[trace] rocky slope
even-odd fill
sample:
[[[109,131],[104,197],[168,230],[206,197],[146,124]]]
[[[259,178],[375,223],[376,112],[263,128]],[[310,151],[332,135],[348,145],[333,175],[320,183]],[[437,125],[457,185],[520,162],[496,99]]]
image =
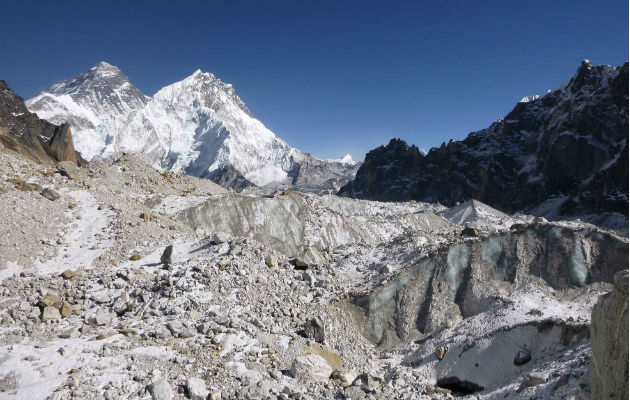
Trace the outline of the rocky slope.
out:
[[[344,196],[387,201],[417,200],[451,205],[471,199],[476,199],[506,212],[523,211],[553,219],[569,216],[584,216],[594,222],[617,227],[627,227],[628,205],[628,63],[616,68],[605,65],[595,66],[585,60],[571,80],[544,95],[525,98],[505,117],[484,130],[472,133],[463,141],[452,141],[423,155],[416,147],[397,139],[368,153],[355,179],[339,191]]]
[[[30,110],[53,122],[67,121],[75,130],[77,148],[89,159],[98,158],[112,160],[124,153],[142,154],[150,163],[158,168],[210,179],[227,187],[242,189],[250,186],[337,190],[354,176],[358,167],[352,160],[340,161],[324,161],[299,151],[278,138],[253,116],[230,84],[226,84],[211,74],[198,71],[181,81],[165,87],[149,99],[136,89],[119,69],[105,63],[101,63],[89,71],[70,80],[58,83],[28,101]]]
[[[453,399],[584,398],[590,394],[592,346],[588,336],[592,310],[600,295],[612,290],[615,273],[628,267],[628,240],[583,222],[552,222],[524,215],[508,216],[477,201],[451,208],[418,202],[388,203],[291,192],[262,196],[234,194],[207,180],[153,169],[138,156],[127,155],[109,164],[95,161],[83,168],[45,167],[6,149],[0,149],[0,394],[5,399],[167,399]],[[53,193],[16,189],[13,182],[18,180]]]
[[[72,134],[68,123],[57,126],[39,118],[34,114],[28,111],[22,98],[15,94],[5,81],[0,80],[0,145],[41,163],[48,163],[62,161],[67,161],[78,165],[82,160],[81,156],[75,151]]]

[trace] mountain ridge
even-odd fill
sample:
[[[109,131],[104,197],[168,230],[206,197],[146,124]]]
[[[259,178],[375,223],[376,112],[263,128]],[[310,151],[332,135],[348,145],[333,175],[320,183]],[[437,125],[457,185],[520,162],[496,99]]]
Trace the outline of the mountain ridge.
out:
[[[124,153],[142,154],[157,168],[211,179],[232,188],[257,187],[297,187],[309,189],[323,188],[336,191],[353,176],[358,166],[344,158],[340,160],[321,160],[290,146],[256,119],[230,83],[223,82],[211,73],[198,70],[182,80],[166,86],[149,98],[143,95],[117,67],[101,62],[90,70],[74,78],[57,83],[27,102],[31,110],[50,121],[67,121],[80,127],[77,131],[77,147],[86,153],[87,158],[113,159]],[[101,106],[98,97],[114,97]],[[92,86],[97,89],[96,96],[89,93]],[[101,111],[105,118],[92,118]],[[64,96],[74,96],[71,104]]]
[[[549,217],[588,215],[612,212],[627,216],[628,102],[628,62],[619,67],[595,66],[585,59],[573,77],[555,89],[541,96],[532,96],[516,104],[511,112],[485,129],[471,133],[462,141],[451,141],[429,151],[426,156],[400,140],[392,139],[389,144],[369,151],[355,179],[339,190],[341,195],[366,199],[392,201],[416,200],[441,203],[450,206],[473,198],[505,212],[528,210]]]

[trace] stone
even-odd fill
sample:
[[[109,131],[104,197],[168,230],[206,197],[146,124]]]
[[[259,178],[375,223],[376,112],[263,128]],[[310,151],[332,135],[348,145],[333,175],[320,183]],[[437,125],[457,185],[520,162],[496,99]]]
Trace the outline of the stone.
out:
[[[531,355],[528,351],[524,350],[519,350],[521,351],[518,351],[513,361],[514,365],[520,366],[525,364],[529,362],[531,359]]]
[[[250,386],[255,385],[259,382],[260,382],[262,378],[262,374],[258,371],[256,370],[248,370],[243,373],[242,373],[240,378],[242,382],[245,386]]]
[[[75,272],[70,270],[71,269],[67,269],[60,275],[64,280],[72,279],[76,274]]]
[[[61,317],[65,317],[63,318],[70,316],[72,313],[72,309],[71,305],[67,302],[63,302],[61,307],[60,312]]]
[[[179,336],[184,330],[185,329],[181,321],[177,320],[172,320],[174,321],[170,321],[165,325],[174,336]]]
[[[323,322],[320,317],[315,317],[306,322],[304,326],[304,332],[307,338],[313,339],[317,342],[322,343],[325,339],[325,328]]]
[[[306,348],[314,354],[318,355],[324,359],[333,370],[343,370],[344,366],[343,360],[335,353],[331,351],[326,350],[319,346],[314,344]]]
[[[96,312],[96,313],[92,319],[93,323],[98,326],[102,326],[106,325],[110,323],[110,317],[109,313],[106,309],[102,308]]]
[[[169,383],[167,379],[162,379],[154,383],[149,386],[149,391],[153,400],[171,400],[173,397],[173,392]]]
[[[40,302],[40,304],[44,307],[50,307],[59,308],[62,304],[61,300],[58,296],[51,294],[44,296]]]
[[[79,169],[75,163],[69,161],[65,161],[57,164],[57,170],[61,175],[65,176],[70,180],[80,180],[79,173]]]
[[[132,261],[137,261],[143,258],[141,254],[136,252],[128,259]]]
[[[356,400],[358,400],[365,399],[367,395],[366,394],[360,387],[356,386],[350,386],[345,389],[343,393],[345,399]]]
[[[435,354],[438,359],[438,360],[442,360],[445,356],[448,350],[448,347],[444,346],[436,349]]]
[[[10,183],[14,184],[15,189],[22,191],[33,191],[37,189],[36,185],[30,184],[25,181],[21,179],[8,179],[7,181]]]
[[[541,374],[535,374],[533,373],[531,374],[525,378],[517,390],[518,393],[530,387],[536,386],[544,383],[547,381],[547,377]]]
[[[353,386],[360,386],[361,390],[367,393],[372,393],[374,392],[383,385],[383,380],[365,373],[358,376],[353,382]]]
[[[60,198],[61,197],[55,190],[48,188],[44,188],[46,189],[43,189],[41,193],[40,193],[43,197],[52,201],[54,201]]]
[[[186,381],[186,385],[188,392],[189,397],[193,400],[205,400],[208,396],[209,392],[206,388],[206,384],[204,380],[194,377],[189,377]]]
[[[172,264],[173,245],[168,245],[163,252],[160,260],[162,264],[168,265]]]
[[[231,240],[231,236],[228,234],[222,232],[218,232],[213,235],[212,243],[216,245],[228,242]]]
[[[341,382],[342,387],[347,387],[351,385],[355,381],[358,376],[357,372],[353,370],[348,370],[341,368],[342,369],[337,369],[332,373],[331,378],[337,380]]]
[[[119,333],[117,332],[109,332],[107,333],[96,336],[96,340],[104,340],[113,336],[117,335]]]
[[[277,266],[277,262],[273,256],[269,254],[265,258],[265,264],[269,267],[271,268]]]
[[[327,260],[317,248],[309,246],[295,259],[295,266],[302,268],[314,268],[319,267],[326,264]]]
[[[628,389],[629,385],[628,374],[628,326],[629,322],[628,315],[629,302],[628,293],[628,270],[621,270],[614,275],[614,286],[612,292],[600,296],[592,312],[591,323],[591,337],[592,351],[591,376],[592,384],[591,393],[594,400],[615,398],[627,400],[629,393]]]
[[[332,369],[328,364],[324,358],[315,354],[309,354],[305,356],[299,356],[294,359],[291,365],[290,372],[291,376],[300,381],[307,382],[318,382],[320,383],[327,382],[332,373]]]
[[[518,231],[526,229],[526,225],[521,223],[515,223],[510,226],[510,230],[513,231]]]
[[[479,231],[477,228],[469,227],[465,227],[462,231],[462,235],[467,236],[476,237],[479,235]]]
[[[222,398],[222,392],[219,390],[213,390],[210,394],[209,400],[221,400]]]
[[[58,308],[54,307],[46,306],[48,307],[44,307],[42,314],[42,321],[54,321],[59,320],[61,319],[61,315]]]

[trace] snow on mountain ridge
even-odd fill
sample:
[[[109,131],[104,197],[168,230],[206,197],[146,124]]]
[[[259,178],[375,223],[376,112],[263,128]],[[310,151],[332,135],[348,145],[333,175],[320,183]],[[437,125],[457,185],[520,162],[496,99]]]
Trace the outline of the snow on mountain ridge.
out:
[[[77,147],[88,160],[96,158],[112,159],[123,153],[141,154],[157,168],[209,178],[228,186],[243,187],[252,184],[259,186],[286,186],[302,185],[309,188],[318,188],[320,184],[333,189],[354,176],[356,169],[354,160],[324,161],[291,147],[255,118],[231,85],[223,82],[211,73],[198,70],[182,80],[162,88],[151,98],[144,96],[117,67],[102,62],[77,77],[56,84],[27,102],[29,108],[41,117],[57,123],[69,122],[73,130]]]
[[[116,67],[105,62],[101,62],[89,70],[73,78],[54,84],[31,99],[27,100],[26,104],[29,109],[40,117],[56,124],[68,122],[71,126],[76,147],[88,161],[98,155],[109,139],[110,134],[113,128],[119,125],[124,118],[135,110],[145,105],[149,98],[133,85],[125,75]]]

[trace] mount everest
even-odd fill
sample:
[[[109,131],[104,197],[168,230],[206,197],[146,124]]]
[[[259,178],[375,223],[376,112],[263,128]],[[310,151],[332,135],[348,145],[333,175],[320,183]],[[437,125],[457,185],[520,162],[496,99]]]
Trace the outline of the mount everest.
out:
[[[227,187],[241,189],[252,186],[265,187],[297,187],[303,189],[320,189],[337,190],[354,176],[359,166],[348,156],[338,160],[322,160],[291,147],[255,118],[230,84],[226,84],[212,74],[198,71],[183,80],[163,88],[150,98],[141,93],[118,68],[107,63],[101,62],[88,71],[74,78],[57,83],[26,102],[30,111],[55,124],[69,123],[73,131],[77,150],[88,160],[97,159],[112,160],[124,153],[142,154],[154,167],[210,179]]]

